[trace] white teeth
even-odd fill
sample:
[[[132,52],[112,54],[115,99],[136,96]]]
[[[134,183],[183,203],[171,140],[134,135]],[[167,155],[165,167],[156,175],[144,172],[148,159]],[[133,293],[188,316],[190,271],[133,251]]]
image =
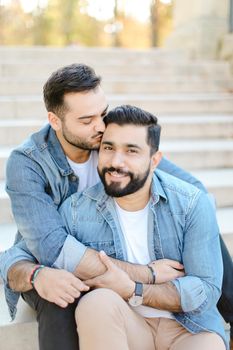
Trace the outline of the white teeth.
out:
[[[115,177],[119,177],[117,178],[122,177],[126,176],[123,174],[121,174],[115,171],[113,172],[109,172],[110,175]]]

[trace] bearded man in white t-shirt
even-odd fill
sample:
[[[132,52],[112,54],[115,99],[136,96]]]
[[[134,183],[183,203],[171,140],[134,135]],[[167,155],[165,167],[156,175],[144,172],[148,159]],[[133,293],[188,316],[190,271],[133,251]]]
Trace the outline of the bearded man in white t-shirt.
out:
[[[120,106],[109,112],[105,119],[106,129],[102,139],[99,153],[98,172],[102,182],[80,193],[74,194],[62,204],[60,211],[68,230],[79,242],[76,270],[82,265],[83,257],[94,249],[100,250],[99,258],[107,269],[103,274],[84,281],[89,286],[96,289],[81,298],[76,310],[77,329],[80,337],[80,350],[142,350],[224,350],[226,346],[223,324],[216,307],[221,292],[222,274],[222,261],[219,240],[219,231],[213,207],[207,195],[195,187],[157,169],[162,156],[159,150],[160,127],[155,116],[136,107],[130,106]],[[158,263],[167,258],[177,262],[177,269],[181,271],[179,275],[166,281],[156,274]],[[129,268],[128,273],[115,264],[109,256],[135,265],[140,272],[140,265],[147,265],[151,274],[150,278],[138,274],[138,279],[134,280]],[[58,268],[64,261],[62,254],[56,262]]]

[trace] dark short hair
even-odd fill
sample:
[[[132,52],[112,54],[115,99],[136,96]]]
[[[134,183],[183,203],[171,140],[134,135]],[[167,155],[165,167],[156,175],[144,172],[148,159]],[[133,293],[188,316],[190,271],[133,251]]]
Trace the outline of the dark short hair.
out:
[[[64,102],[64,95],[68,93],[83,92],[95,89],[99,85],[101,81],[101,77],[96,75],[94,69],[84,64],[77,64],[75,63],[70,65],[62,67],[53,73],[51,75],[45,84],[43,88],[44,101],[47,111],[53,112],[60,117],[62,116],[66,109]]]
[[[161,127],[158,123],[157,117],[150,113],[139,108],[135,106],[127,105],[123,105],[115,108],[108,112],[104,120],[106,126],[113,123],[121,126],[130,124],[139,126],[143,126],[147,127],[147,143],[151,149],[151,154],[153,154],[159,149],[160,135],[161,131]]]

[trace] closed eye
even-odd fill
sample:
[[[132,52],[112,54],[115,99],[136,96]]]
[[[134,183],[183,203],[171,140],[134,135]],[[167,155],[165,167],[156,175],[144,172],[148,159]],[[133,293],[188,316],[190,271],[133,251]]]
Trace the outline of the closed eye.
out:
[[[85,119],[82,121],[82,125],[83,124],[87,125],[90,124],[92,121],[91,117],[90,119]]]

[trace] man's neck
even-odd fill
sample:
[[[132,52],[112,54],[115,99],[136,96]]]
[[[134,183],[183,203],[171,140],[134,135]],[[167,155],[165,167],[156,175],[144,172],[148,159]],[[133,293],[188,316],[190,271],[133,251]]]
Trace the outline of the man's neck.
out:
[[[65,140],[57,131],[56,133],[57,137],[61,145],[66,156],[72,161],[76,163],[83,163],[87,161],[89,159],[91,151],[89,150],[85,150],[72,145]]]
[[[150,198],[150,186],[145,186],[138,191],[132,194],[126,196],[115,198],[116,201],[119,206],[123,209],[127,211],[136,211],[144,209],[148,202]]]

